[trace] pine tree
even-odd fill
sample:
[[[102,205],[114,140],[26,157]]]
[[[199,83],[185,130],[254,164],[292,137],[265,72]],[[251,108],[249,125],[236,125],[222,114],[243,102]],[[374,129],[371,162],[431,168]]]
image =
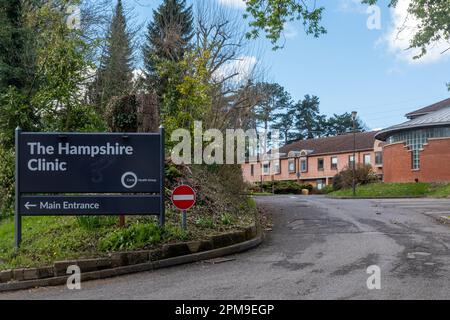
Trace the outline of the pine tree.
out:
[[[146,38],[146,43],[143,47],[143,53],[146,72],[151,80],[155,80],[156,65],[162,61],[168,61],[177,62],[183,59],[185,53],[188,49],[193,36],[193,21],[192,6],[186,7],[186,0],[164,0],[163,4],[160,5],[158,9],[153,11],[153,20],[148,26]]]
[[[321,117],[319,108],[320,104],[319,98],[316,96],[305,95],[304,99],[299,101],[295,106],[296,112],[296,127],[298,134],[297,139],[303,139],[305,138],[310,139],[317,137],[321,135],[322,131],[320,127],[324,119]]]
[[[20,91],[24,90],[27,85],[27,70],[33,70],[32,65],[25,66],[25,56],[27,51],[26,44],[26,32],[23,25],[22,12],[22,1],[18,0],[0,0],[0,27],[1,25],[0,34],[0,91],[4,91],[7,87],[12,86]]]
[[[109,103],[113,97],[120,97],[128,93],[132,86],[133,67],[132,60],[131,35],[127,30],[127,26],[122,1],[118,0],[108,33],[105,51],[101,59],[100,66],[97,72],[97,78],[94,84],[94,100],[103,113],[105,105]]]

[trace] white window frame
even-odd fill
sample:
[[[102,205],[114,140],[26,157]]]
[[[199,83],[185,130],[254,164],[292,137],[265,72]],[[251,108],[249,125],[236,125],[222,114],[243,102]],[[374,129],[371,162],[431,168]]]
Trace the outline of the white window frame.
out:
[[[337,156],[333,156],[332,158],[331,156],[331,170],[338,170],[338,162],[339,164],[338,158]]]
[[[295,159],[288,159],[288,169],[289,173],[296,173],[297,169],[296,171],[296,163]],[[291,167],[293,164],[293,169],[291,169]]]
[[[371,154],[364,154],[363,159],[364,166],[365,165],[371,165],[371,159],[372,161],[371,156]],[[368,156],[368,161],[369,159],[368,163],[366,160]]]
[[[264,176],[270,175],[270,163],[268,162],[264,162],[266,163],[262,163],[262,175],[266,175]]]
[[[277,174],[275,175],[281,174],[281,160],[274,160],[272,164],[273,172],[273,174]]]

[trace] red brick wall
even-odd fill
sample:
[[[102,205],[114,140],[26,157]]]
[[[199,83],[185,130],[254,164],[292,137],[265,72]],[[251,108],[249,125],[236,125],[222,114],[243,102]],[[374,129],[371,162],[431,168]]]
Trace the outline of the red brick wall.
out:
[[[385,182],[414,182],[416,178],[421,182],[450,182],[450,138],[445,138],[441,139],[430,139],[428,143],[424,146],[424,150],[420,154],[421,165],[419,170],[413,170],[411,165],[412,161],[412,156],[410,151],[405,147],[403,143],[399,143],[387,145],[383,148],[384,158],[384,164],[383,169]]]

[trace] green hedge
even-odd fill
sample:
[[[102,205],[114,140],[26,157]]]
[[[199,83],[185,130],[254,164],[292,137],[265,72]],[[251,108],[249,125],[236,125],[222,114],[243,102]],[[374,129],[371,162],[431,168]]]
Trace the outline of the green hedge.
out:
[[[259,192],[261,191],[261,186],[263,192],[272,193],[272,190],[276,194],[300,194],[303,189],[308,189],[311,193],[313,190],[313,186],[308,184],[307,185],[303,184],[299,184],[298,182],[294,181],[276,181],[272,182],[264,182],[254,186],[251,189],[252,191]]]

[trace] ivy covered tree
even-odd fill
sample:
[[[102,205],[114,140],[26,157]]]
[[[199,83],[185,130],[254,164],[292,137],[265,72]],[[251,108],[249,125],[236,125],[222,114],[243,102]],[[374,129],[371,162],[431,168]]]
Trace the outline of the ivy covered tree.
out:
[[[113,97],[120,97],[124,95],[129,94],[132,88],[133,68],[133,54],[131,46],[131,35],[127,29],[127,24],[122,1],[118,0],[111,22],[106,40],[106,45],[101,59],[93,89],[94,95],[94,100],[102,113],[107,105]]]

